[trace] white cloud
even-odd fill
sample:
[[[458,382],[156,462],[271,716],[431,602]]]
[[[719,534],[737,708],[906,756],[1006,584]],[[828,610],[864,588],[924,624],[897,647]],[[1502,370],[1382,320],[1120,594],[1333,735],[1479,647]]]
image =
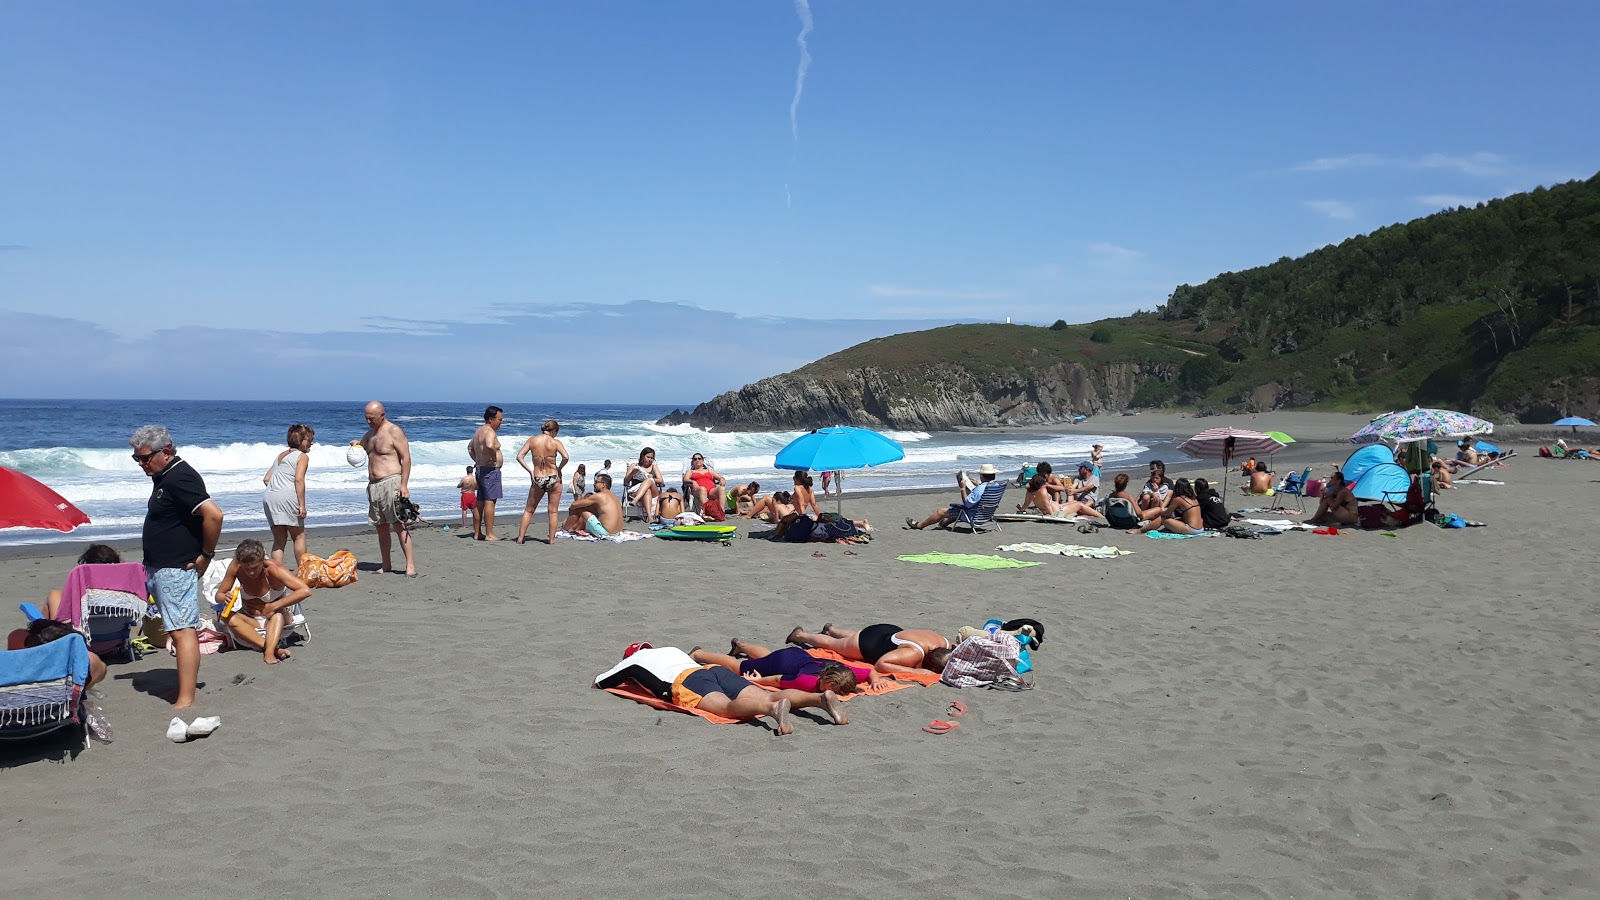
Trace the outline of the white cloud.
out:
[[[1500,154],[1484,152],[1478,152],[1464,155],[1454,155],[1435,153],[1427,154],[1416,163],[1417,168],[1432,169],[1448,169],[1465,175],[1485,177],[1495,177],[1508,174],[1508,160]]]
[[[1294,171],[1333,171],[1351,168],[1377,167],[1398,164],[1399,160],[1392,159],[1369,153],[1359,153],[1343,156],[1318,158],[1294,167]]]
[[[1089,245],[1088,250],[1091,255],[1103,261],[1118,262],[1129,262],[1143,258],[1145,253],[1108,242],[1096,242]]]
[[[1317,200],[1305,202],[1307,207],[1335,220],[1348,220],[1354,218],[1356,210],[1352,205],[1338,200]]]
[[[1390,168],[1420,170],[1446,170],[1473,177],[1498,177],[1511,174],[1513,170],[1510,160],[1502,154],[1480,151],[1464,154],[1429,153],[1415,159],[1368,153],[1359,153],[1340,156],[1318,158],[1292,167],[1292,171],[1311,172],[1326,172],[1360,168]]]
[[[949,300],[986,301],[997,301],[1009,298],[1012,294],[1007,291],[970,287],[948,288],[920,288],[887,283],[869,285],[869,292],[875,296],[897,298],[919,298]]]
[[[1475,207],[1478,203],[1485,202],[1486,198],[1449,194],[1430,194],[1413,198],[1419,205],[1435,209],[1452,209],[1458,207]]]

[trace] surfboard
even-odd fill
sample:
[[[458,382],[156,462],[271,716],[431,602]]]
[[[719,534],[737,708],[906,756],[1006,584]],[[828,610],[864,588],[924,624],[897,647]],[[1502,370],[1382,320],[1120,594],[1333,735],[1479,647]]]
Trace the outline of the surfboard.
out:
[[[730,541],[738,530],[736,525],[680,525],[654,532],[657,538],[672,540],[720,541]]]

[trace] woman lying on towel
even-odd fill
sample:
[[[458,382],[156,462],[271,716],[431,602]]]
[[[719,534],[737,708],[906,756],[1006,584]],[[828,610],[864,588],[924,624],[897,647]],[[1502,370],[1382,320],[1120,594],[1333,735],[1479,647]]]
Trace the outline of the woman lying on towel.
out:
[[[635,682],[659,699],[684,708],[698,708],[715,715],[731,718],[769,717],[775,721],[779,736],[794,732],[788,716],[792,709],[823,708],[839,726],[848,723],[838,696],[831,691],[815,693],[789,689],[769,692],[721,666],[700,664],[679,648],[654,648],[646,644],[630,646],[619,663],[594,679],[595,688],[615,688],[628,681]]]
[[[905,629],[889,624],[876,624],[857,631],[835,628],[827,623],[818,633],[806,633],[797,625],[786,638],[787,643],[830,650],[850,659],[866,662],[882,673],[931,671],[941,673],[954,645],[943,636],[930,629]]]
[[[862,682],[877,686],[887,681],[869,667],[856,667],[814,657],[801,647],[789,646],[775,650],[735,639],[731,642],[729,654],[721,654],[696,648],[689,653],[700,664],[720,666],[760,684],[815,693],[830,691],[839,695],[847,695],[858,691]]]
[[[745,517],[754,519],[758,518],[769,523],[775,524],[780,521],[786,516],[795,512],[791,493],[784,491],[778,491],[771,495],[757,499]]]

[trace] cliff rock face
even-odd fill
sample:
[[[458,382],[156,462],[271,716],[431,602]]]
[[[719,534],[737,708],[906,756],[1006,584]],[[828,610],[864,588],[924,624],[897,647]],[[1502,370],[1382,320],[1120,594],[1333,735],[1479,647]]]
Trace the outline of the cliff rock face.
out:
[[[1118,363],[1090,369],[1072,362],[990,376],[955,365],[940,363],[907,372],[868,367],[824,376],[795,372],[764,379],[698,405],[691,413],[676,410],[658,424],[688,424],[720,430],[777,430],[849,425],[906,430],[945,431],[957,426],[984,427],[1050,424],[1070,420],[1073,415],[1124,409],[1146,378],[1174,378],[1177,366],[1159,363]]]

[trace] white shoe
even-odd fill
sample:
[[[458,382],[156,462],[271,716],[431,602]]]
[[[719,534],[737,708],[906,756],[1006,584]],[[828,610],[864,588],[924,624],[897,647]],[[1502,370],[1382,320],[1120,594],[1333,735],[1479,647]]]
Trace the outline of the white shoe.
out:
[[[186,733],[188,737],[202,737],[212,734],[221,724],[221,717],[199,717],[187,726]]]
[[[176,743],[184,743],[188,738],[188,727],[180,718],[174,717],[171,721],[167,730],[166,735],[168,739]]]

